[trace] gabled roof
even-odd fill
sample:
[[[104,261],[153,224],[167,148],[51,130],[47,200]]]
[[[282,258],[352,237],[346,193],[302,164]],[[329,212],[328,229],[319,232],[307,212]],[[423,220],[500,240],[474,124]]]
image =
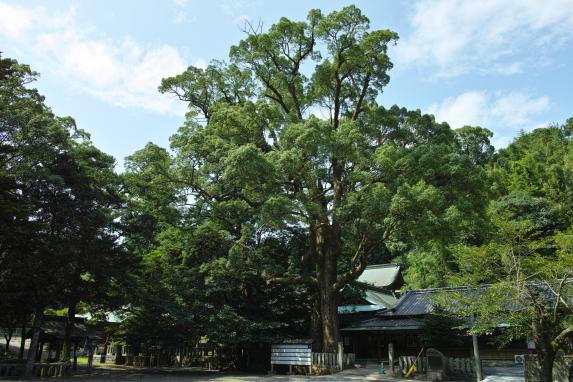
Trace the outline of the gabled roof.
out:
[[[380,265],[373,265],[367,266],[363,273],[358,277],[357,282],[371,288],[374,288],[380,290],[388,290],[392,291],[400,289],[403,286],[404,282],[401,271],[401,266],[394,264],[382,264]]]
[[[379,305],[388,308],[395,306],[398,301],[396,295],[390,292],[382,292],[369,289],[364,290],[364,299],[371,304],[375,305]]]
[[[397,303],[398,299],[392,292],[387,291],[381,292],[369,289],[364,290],[363,299],[370,305],[362,304],[346,305],[338,307],[338,313],[343,314],[348,314],[362,312],[374,312],[389,309]]]

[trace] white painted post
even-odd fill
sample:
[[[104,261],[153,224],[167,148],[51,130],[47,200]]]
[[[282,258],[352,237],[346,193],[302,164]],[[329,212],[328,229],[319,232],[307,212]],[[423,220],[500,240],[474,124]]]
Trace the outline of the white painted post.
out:
[[[343,342],[338,342],[338,351],[337,355],[338,367],[340,371],[342,371],[344,367],[343,362],[343,353],[344,351]]]

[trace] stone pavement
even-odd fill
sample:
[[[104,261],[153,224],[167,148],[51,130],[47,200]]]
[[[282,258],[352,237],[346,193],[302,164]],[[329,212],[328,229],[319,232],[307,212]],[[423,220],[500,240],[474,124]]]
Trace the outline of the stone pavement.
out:
[[[484,375],[487,377],[481,382],[524,382],[524,371],[523,366],[514,366],[510,367],[506,367],[484,368]]]

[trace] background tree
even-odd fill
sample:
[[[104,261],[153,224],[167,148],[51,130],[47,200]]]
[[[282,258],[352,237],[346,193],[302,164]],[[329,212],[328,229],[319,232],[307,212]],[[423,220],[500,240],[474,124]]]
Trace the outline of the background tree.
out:
[[[261,238],[265,242],[258,247],[259,254],[244,262],[235,250],[228,231],[240,216],[226,213],[224,209],[210,210],[200,201],[193,201],[172,173],[170,155],[163,149],[149,143],[146,147],[128,158],[124,175],[126,190],[129,197],[123,220],[125,227],[127,247],[137,255],[140,265],[132,275],[135,282],[128,289],[130,303],[125,312],[127,318],[123,325],[129,343],[144,345],[143,352],[159,344],[164,347],[180,347],[182,343],[193,344],[206,337],[212,342],[247,347],[248,342],[268,341],[277,336],[290,336],[305,327],[305,321],[302,312],[305,307],[305,291],[291,287],[284,288],[274,287],[269,289],[256,270],[264,263],[286,262],[290,251],[299,251],[293,238],[288,236]]]
[[[110,287],[125,257],[119,249],[118,235],[114,225],[114,212],[119,207],[117,195],[118,179],[113,172],[114,160],[96,149],[89,141],[89,136],[77,128],[73,119],[56,117],[44,103],[44,98],[28,85],[37,75],[28,67],[10,59],[0,59],[0,66],[0,218],[3,222],[0,237],[0,291],[3,303],[10,305],[0,313],[0,320],[22,319],[22,329],[33,312],[32,340],[28,357],[28,373],[34,361],[40,326],[46,308],[69,307],[70,315],[67,332],[67,355],[69,351],[69,334],[76,304],[80,301],[103,301],[107,292],[104,286]]]
[[[572,274],[573,260],[571,206],[573,186],[571,174],[572,153],[571,130],[572,119],[562,125],[556,125],[523,134],[506,149],[501,150],[489,169],[495,199],[490,203],[489,214],[492,226],[481,245],[459,245],[453,250],[459,271],[450,277],[450,282],[455,285],[491,283],[493,286],[474,296],[458,296],[454,303],[458,306],[467,306],[467,316],[476,316],[476,326],[472,329],[480,333],[490,333],[502,324],[511,324],[510,329],[502,331],[506,340],[529,337],[535,342],[539,360],[542,367],[544,381],[552,381],[553,363],[557,352],[565,347],[572,337],[573,329],[573,311],[571,301],[573,282]]]

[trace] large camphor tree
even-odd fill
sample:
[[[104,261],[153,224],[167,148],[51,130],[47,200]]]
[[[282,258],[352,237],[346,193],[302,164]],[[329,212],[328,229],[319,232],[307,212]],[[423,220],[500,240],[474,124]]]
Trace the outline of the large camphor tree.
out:
[[[175,95],[190,105],[186,124],[170,140],[176,156],[168,178],[183,189],[189,203],[199,203],[219,219],[234,222],[226,227],[234,243],[230,251],[235,259],[246,258],[260,250],[259,245],[264,238],[297,229],[307,232],[307,250],[294,256],[288,267],[266,266],[264,260],[256,271],[270,283],[306,284],[313,290],[314,302],[311,314],[311,330],[316,350],[335,351],[338,339],[337,305],[340,289],[360,275],[371,256],[382,253],[405,253],[409,243],[424,243],[469,237],[483,210],[481,171],[463,151],[455,132],[446,124],[436,124],[434,117],[396,107],[387,109],[377,104],[377,98],[388,83],[391,66],[387,48],[398,40],[397,34],[389,30],[370,30],[369,21],[355,6],[325,15],[317,10],[310,11],[306,21],[296,22],[283,18],[264,32],[260,26],[246,25],[246,39],[230,49],[230,63],[215,61],[205,68],[190,67],[182,74],[163,80],[159,91]]]

